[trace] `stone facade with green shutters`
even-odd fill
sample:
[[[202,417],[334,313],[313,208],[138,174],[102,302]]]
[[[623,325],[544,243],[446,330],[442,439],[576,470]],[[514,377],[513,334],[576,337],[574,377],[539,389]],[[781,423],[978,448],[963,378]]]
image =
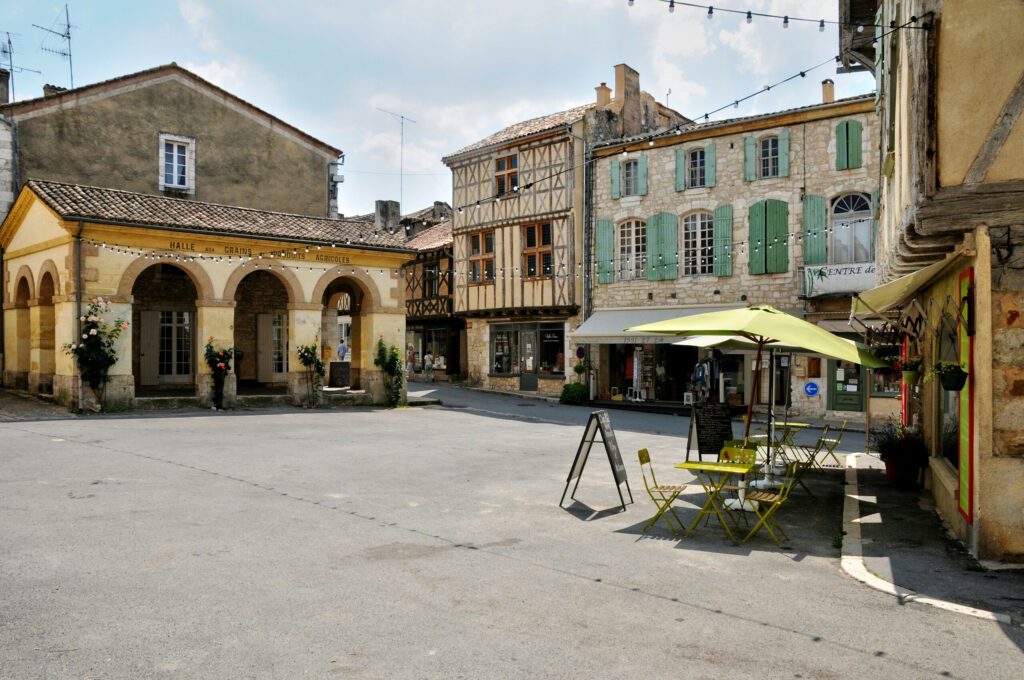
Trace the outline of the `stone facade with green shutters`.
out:
[[[858,288],[822,298],[807,295],[806,270],[873,269],[873,212],[870,206],[878,179],[877,127],[873,97],[869,95],[776,113],[701,125],[683,132],[600,147],[594,151],[593,186],[593,309],[719,305],[769,304],[807,317],[811,322],[831,316],[823,310],[840,308]],[[816,397],[804,397],[802,380],[794,379],[794,401],[806,413],[824,413],[829,407],[824,388]],[[819,290],[829,287],[818,279]],[[841,275],[834,278],[842,288]]]

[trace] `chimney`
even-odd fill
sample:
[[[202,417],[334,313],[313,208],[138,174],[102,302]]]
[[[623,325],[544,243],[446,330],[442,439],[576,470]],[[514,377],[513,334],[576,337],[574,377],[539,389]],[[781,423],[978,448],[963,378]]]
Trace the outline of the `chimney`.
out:
[[[830,79],[826,79],[822,81],[822,103],[831,103],[835,101],[834,81]]]
[[[0,105],[6,104],[10,102],[10,94],[9,87],[10,73],[8,70],[0,68]]]
[[[639,80],[639,73],[635,70],[625,64],[619,64],[615,66],[615,98],[618,102],[633,98],[638,95],[640,91]]]
[[[67,90],[67,88],[53,85],[51,84],[45,84],[43,87],[43,93],[44,97],[53,95],[58,94]]]
[[[596,104],[600,107],[604,107],[611,103],[611,89],[607,87],[606,82],[601,82],[599,86],[595,88],[596,92]]]
[[[389,200],[377,200],[375,203],[375,212],[374,223],[377,228],[392,231],[397,227],[401,219],[400,206],[397,201]]]
[[[451,217],[451,210],[444,201],[435,201],[434,204],[432,214],[433,219],[440,221],[447,219]]]

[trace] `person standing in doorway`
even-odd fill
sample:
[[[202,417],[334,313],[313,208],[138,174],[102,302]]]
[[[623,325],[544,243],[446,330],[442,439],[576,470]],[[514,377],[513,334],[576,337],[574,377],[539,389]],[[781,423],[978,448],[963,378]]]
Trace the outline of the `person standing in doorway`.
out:
[[[428,382],[434,382],[434,376],[433,357],[430,351],[428,350],[423,357],[425,377]]]
[[[415,365],[415,351],[413,345],[409,343],[407,350],[406,361],[407,377],[411,378],[413,374]]]
[[[337,346],[337,361],[341,362],[346,361],[347,351],[348,353],[348,348],[344,338],[341,338]]]

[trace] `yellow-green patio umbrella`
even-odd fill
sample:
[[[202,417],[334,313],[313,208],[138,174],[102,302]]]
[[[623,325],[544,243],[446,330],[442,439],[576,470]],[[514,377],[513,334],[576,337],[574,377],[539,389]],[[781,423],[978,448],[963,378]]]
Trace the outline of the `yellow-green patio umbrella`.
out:
[[[887,364],[859,348],[856,344],[810,323],[769,306],[763,305],[686,316],[627,328],[626,331],[645,334],[739,336],[756,345],[757,355],[754,365],[759,367],[763,348],[767,345],[801,349],[872,368],[884,368]],[[750,399],[745,435],[749,436],[754,399]],[[760,371],[755,371],[753,391],[756,395],[759,386]]]

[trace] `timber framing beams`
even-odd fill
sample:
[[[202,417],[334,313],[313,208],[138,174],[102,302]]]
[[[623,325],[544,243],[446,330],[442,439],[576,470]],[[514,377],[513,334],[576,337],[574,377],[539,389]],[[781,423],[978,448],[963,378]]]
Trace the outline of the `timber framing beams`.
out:
[[[917,230],[923,235],[940,234],[971,230],[980,225],[992,227],[1011,226],[1024,224],[1024,179],[1005,182],[965,185],[943,189],[930,199],[923,202],[916,211]]]
[[[521,307],[494,309],[481,309],[458,313],[454,316],[471,320],[479,318],[495,319],[499,318],[511,321],[536,320],[540,317],[563,317],[575,315],[579,310],[579,305],[557,307]]]

